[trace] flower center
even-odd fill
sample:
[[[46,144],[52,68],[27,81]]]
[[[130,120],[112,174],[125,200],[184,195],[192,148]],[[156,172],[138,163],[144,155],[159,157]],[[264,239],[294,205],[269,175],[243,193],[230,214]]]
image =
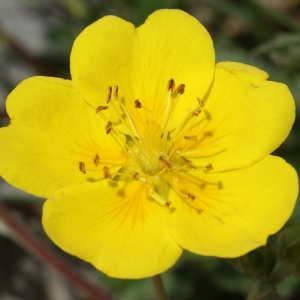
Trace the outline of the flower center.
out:
[[[129,155],[129,159],[133,159],[140,167],[143,172],[148,175],[154,175],[159,172],[162,171],[164,167],[159,158],[165,156],[163,148],[163,141],[159,134],[159,128],[151,124],[145,131],[145,138],[140,138],[140,140],[133,145],[128,151]]]
[[[197,136],[192,134],[188,134],[194,123],[196,118],[201,112],[204,105],[203,101],[197,98],[198,104],[186,112],[175,128],[170,128],[171,123],[180,97],[185,91],[185,84],[180,84],[176,89],[174,80],[170,79],[167,84],[167,101],[160,125],[152,123],[152,112],[136,99],[133,104],[136,109],[145,109],[148,115],[148,124],[140,136],[132,118],[124,103],[124,99],[119,99],[118,90],[118,86],[108,88],[108,93],[106,102],[110,106],[100,106],[96,109],[96,113],[100,115],[107,124],[105,129],[107,134],[109,134],[125,149],[128,158],[125,164],[118,171],[111,174],[110,168],[106,166],[103,167],[104,178],[112,180],[139,180],[147,183],[149,196],[164,206],[168,207],[172,204],[168,199],[169,188],[173,188],[180,196],[192,201],[196,198],[190,193],[183,193],[179,191],[173,186],[172,181],[177,174],[198,169],[212,170],[212,165],[201,167],[193,166],[192,162],[184,158],[184,154],[190,147],[194,143],[198,141]],[[113,109],[118,116],[120,121],[127,132],[126,137],[126,142],[124,145],[124,133],[120,132],[116,124],[107,119],[104,112],[109,108]],[[85,163],[79,162],[79,170],[86,175]],[[93,164],[97,167],[102,159],[96,154]],[[178,146],[185,141],[185,146],[179,150]]]

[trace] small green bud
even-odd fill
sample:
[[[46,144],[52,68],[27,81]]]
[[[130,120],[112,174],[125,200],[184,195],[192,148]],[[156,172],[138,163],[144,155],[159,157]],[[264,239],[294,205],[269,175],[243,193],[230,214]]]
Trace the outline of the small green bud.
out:
[[[250,276],[256,279],[261,279],[266,278],[270,274],[274,267],[276,262],[276,259],[274,254],[268,245],[266,246],[260,247],[250,252],[243,256],[228,260],[232,263],[236,270],[240,272]]]

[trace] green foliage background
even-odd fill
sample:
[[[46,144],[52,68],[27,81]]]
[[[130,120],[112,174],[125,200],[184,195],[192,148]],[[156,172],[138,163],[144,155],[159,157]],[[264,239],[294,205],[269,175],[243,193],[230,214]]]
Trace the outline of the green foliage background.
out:
[[[276,152],[275,154],[283,157],[300,172],[300,1],[294,0],[279,1],[273,0],[160,0],[89,0],[56,0],[51,1],[25,0],[14,0],[21,6],[23,15],[34,16],[38,26],[43,26],[43,34],[47,45],[46,49],[36,52],[28,49],[27,45],[14,36],[3,26],[0,14],[0,86],[2,99],[0,113],[2,126],[8,123],[4,107],[4,100],[6,96],[24,76],[41,75],[69,78],[69,54],[74,40],[83,28],[103,16],[109,14],[117,15],[137,25],[142,24],[148,15],[155,10],[162,8],[177,8],[182,9],[199,19],[211,34],[214,41],[217,61],[238,61],[256,66],[268,72],[271,80],[283,82],[288,85],[295,98],[297,109],[297,118],[290,136]],[[236,300],[245,299],[255,283],[255,279],[237,272],[228,261],[215,258],[197,256],[186,252],[176,265],[162,276],[170,299]],[[71,260],[77,268],[91,274],[113,293],[117,299],[127,300],[138,299],[155,299],[150,280],[121,280],[109,278],[102,274],[96,273],[82,263],[66,256],[66,260]],[[41,236],[49,246],[53,247],[44,235],[38,223],[42,202],[25,195],[13,192],[6,194],[0,190],[0,199],[13,210],[18,212],[33,226],[32,231]],[[261,299],[300,299],[300,290],[299,277],[289,275],[278,287],[278,295],[262,295]],[[45,283],[41,280],[38,286],[30,286],[36,293],[25,292],[21,295],[13,288],[6,290],[5,286],[0,284],[0,300],[2,294],[18,295],[22,299],[51,299],[51,291],[40,293]],[[3,231],[0,240],[0,270],[8,269],[17,272],[17,268],[6,261],[7,247],[17,247],[8,234],[4,238]],[[74,291],[76,287],[65,284],[73,299],[89,299]],[[300,215],[300,204],[298,203],[291,220],[296,220]],[[18,76],[7,76],[13,67]],[[5,279],[5,273],[0,271],[0,281]],[[16,256],[9,259],[17,259],[19,251]]]

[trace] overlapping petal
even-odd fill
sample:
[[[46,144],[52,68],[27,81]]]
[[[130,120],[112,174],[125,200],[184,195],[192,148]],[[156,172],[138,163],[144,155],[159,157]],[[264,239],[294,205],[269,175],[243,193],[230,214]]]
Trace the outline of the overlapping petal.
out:
[[[11,184],[37,196],[50,197],[55,190],[67,186],[96,180],[103,177],[101,165],[105,164],[122,165],[126,157],[121,148],[111,136],[107,136],[105,132],[105,124],[92,107],[86,103],[78,93],[71,81],[53,78],[41,77],[33,77],[22,82],[9,96],[7,100],[7,110],[12,122],[9,126],[0,129],[0,138],[1,142],[0,153],[0,175]],[[79,171],[79,162],[84,162],[86,170],[86,175]],[[97,153],[101,161],[97,168],[93,161]]]
[[[265,157],[277,148],[285,139],[289,133],[295,118],[295,103],[286,85],[277,82],[267,81],[268,74],[254,67],[238,63],[226,63],[217,63],[215,77],[209,93],[205,99],[205,108],[199,116],[196,125],[190,130],[189,134],[195,134],[198,138],[197,142],[190,143],[189,148],[184,155],[187,159],[192,159],[196,166],[205,166],[211,163],[215,171],[235,169],[247,166]],[[187,142],[183,141],[179,148],[183,149]]]
[[[193,201],[182,198],[172,190],[170,194],[175,210],[169,214],[168,224],[170,233],[178,244],[189,251],[204,255],[224,257],[235,257],[240,256],[253,249],[265,244],[268,236],[278,231],[284,224],[291,214],[294,207],[298,191],[298,179],[295,170],[281,158],[270,156],[249,167],[238,170],[218,173],[192,173],[189,177],[178,176],[178,180],[174,180],[174,185],[181,193],[190,193],[197,197]]]
[[[146,108],[152,111],[152,122],[160,126],[166,108],[167,98],[167,82],[173,77],[177,85],[182,83],[187,85],[185,96],[185,101],[181,101],[172,122],[177,123],[182,113],[197,103],[196,96],[203,97],[207,91],[214,73],[214,52],[211,39],[205,28],[193,17],[180,10],[160,10],[149,16],[145,23],[136,29],[133,25],[119,18],[112,16],[105,17],[88,27],[79,35],[74,44],[71,56],[71,67],[72,79],[83,97],[94,107],[105,104],[108,86],[118,85],[120,99],[122,99],[133,120],[139,134],[143,136],[143,131],[148,124],[149,114],[146,110],[137,110],[134,106],[134,100],[139,99]],[[113,110],[107,111],[113,121],[118,119]]]
[[[57,191],[52,199],[45,202],[43,213],[43,225],[50,238],[64,250],[89,262],[109,276],[123,278],[138,278],[145,277],[160,273],[172,266],[181,254],[182,250],[169,235],[166,224],[167,209],[159,205],[147,195],[147,184],[139,182],[115,182],[101,181],[96,183],[67,188]]]

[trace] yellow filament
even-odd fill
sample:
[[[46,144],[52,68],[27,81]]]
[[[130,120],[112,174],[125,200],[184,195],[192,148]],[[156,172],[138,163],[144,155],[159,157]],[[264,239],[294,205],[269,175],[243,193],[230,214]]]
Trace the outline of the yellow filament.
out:
[[[167,117],[169,110],[172,91],[170,88],[168,91],[168,95],[166,108],[165,110],[163,119],[161,124],[162,128],[164,128]]]
[[[154,191],[153,187],[152,186],[149,190],[149,196],[150,196],[155,200],[156,200],[157,203],[165,207],[169,208],[169,207],[172,203],[169,201],[164,200],[161,196]]]
[[[119,101],[120,105],[122,108],[128,119],[130,125],[133,131],[135,136],[138,138],[140,138],[133,123],[131,118],[125,107],[121,101]]]
[[[112,107],[118,115],[121,122],[128,131],[134,143],[135,143],[134,132],[132,131],[130,127],[128,127],[128,126],[118,110],[114,104],[112,100],[110,103],[111,103]]]

